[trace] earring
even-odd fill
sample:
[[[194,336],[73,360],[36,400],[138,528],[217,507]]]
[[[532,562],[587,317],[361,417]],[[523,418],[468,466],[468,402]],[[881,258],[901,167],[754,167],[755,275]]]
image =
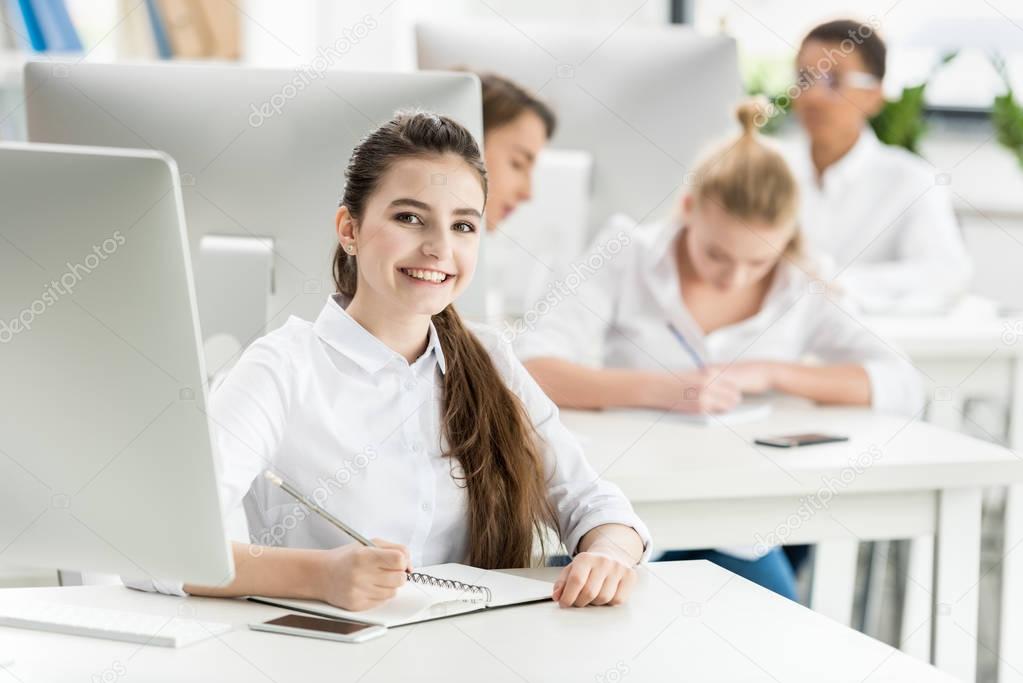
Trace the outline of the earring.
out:
[[[349,254],[354,254],[355,252],[355,247],[353,244],[349,244],[344,247],[345,251]]]

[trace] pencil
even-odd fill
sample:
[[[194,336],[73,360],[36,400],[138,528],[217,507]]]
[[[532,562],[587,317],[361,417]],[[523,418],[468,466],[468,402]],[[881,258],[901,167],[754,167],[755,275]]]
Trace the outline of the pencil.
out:
[[[364,546],[371,547],[376,547],[374,543],[335,517],[316,503],[310,500],[287,483],[272,471],[268,470],[263,474],[267,479],[310,509],[315,512],[342,531]]]
[[[317,504],[295,489],[270,470],[266,470],[264,474],[265,478],[361,544],[368,547],[377,547],[373,542],[341,521]],[[416,584],[437,586],[450,588],[462,591],[467,591],[474,595],[481,595],[486,602],[492,601],[492,592],[488,587],[469,584],[453,580],[441,579],[427,574],[415,572],[406,569],[407,580]]]
[[[675,326],[670,321],[667,325],[669,330],[687,353],[689,354],[697,368],[701,370],[705,369],[706,365],[704,361],[692,346]]]

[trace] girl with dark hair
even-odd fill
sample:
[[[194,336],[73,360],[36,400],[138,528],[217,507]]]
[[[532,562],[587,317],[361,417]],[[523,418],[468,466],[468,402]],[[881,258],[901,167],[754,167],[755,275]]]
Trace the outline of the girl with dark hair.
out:
[[[414,566],[460,561],[487,569],[531,566],[544,561],[544,540],[556,535],[573,558],[555,583],[552,597],[565,607],[624,602],[635,580],[635,567],[650,549],[649,534],[617,487],[599,479],[585,460],[579,444],[561,423],[555,406],[535,384],[496,331],[464,324],[451,304],[473,279],[487,190],[487,177],[478,147],[468,131],[450,119],[427,113],[404,113],[372,132],[352,153],[336,224],[338,245],[334,259],[336,289],[313,324],[295,318],[250,346],[211,399],[210,411],[223,468],[221,483],[226,510],[245,513],[251,544],[234,544],[235,579],[225,587],[152,586],[162,591],[224,596],[259,595],[319,599],[349,610],[368,609],[391,598]],[[376,548],[359,546],[258,475],[270,467],[342,520],[375,539]]]
[[[556,116],[550,107],[527,89],[500,75],[485,72],[477,74],[481,80],[485,156],[489,186],[486,221],[488,230],[494,230],[508,217],[521,202],[529,200],[532,195],[532,174],[538,156],[554,133],[556,126]]]
[[[874,313],[925,313],[945,310],[967,291],[972,268],[942,175],[928,162],[902,148],[882,143],[868,124],[884,107],[885,45],[873,24],[838,19],[813,28],[801,42],[796,58],[798,80],[791,102],[806,135],[788,149],[788,158],[801,189],[800,220],[811,250],[832,257],[838,270],[836,281],[863,310]]]

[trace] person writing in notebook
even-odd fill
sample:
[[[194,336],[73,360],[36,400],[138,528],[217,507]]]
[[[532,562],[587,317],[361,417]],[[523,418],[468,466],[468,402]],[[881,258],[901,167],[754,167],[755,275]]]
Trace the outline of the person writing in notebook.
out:
[[[689,179],[677,218],[638,227],[613,225],[599,237],[588,254],[606,254],[603,260],[583,257],[585,278],[569,296],[547,304],[546,311],[516,331],[515,350],[543,389],[559,406],[583,409],[630,407],[694,413],[720,413],[736,407],[744,394],[785,393],[828,404],[873,406],[876,410],[912,414],[922,406],[922,386],[913,367],[849,315],[840,296],[822,286],[823,267],[804,251],[796,220],[799,199],[795,181],[782,157],[754,132],[759,109],[751,101],[737,111],[743,132],[703,158]],[[728,568],[789,596],[795,595],[791,572],[776,549],[761,559],[747,553],[710,555]],[[597,355],[596,364],[579,361]]]
[[[867,122],[884,106],[882,83],[885,74],[886,46],[872,25],[850,20],[838,20],[816,26],[804,37],[796,58],[799,92],[792,103],[806,137],[785,150],[802,189],[801,221],[811,247],[834,258],[838,269],[837,280],[861,308],[873,312],[926,312],[944,309],[968,288],[972,267],[939,169],[905,149],[881,143]]]
[[[650,549],[649,533],[618,488],[598,478],[585,459],[579,443],[560,422],[557,409],[533,381],[496,330],[464,323],[452,304],[473,278],[487,193],[487,175],[478,147],[468,130],[448,118],[428,113],[402,113],[366,137],[352,153],[336,224],[338,246],[333,260],[337,293],[329,297],[315,323],[294,318],[250,346],[210,400],[210,417],[222,466],[221,485],[224,505],[236,524],[247,522],[250,543],[234,543],[235,579],[224,587],[142,585],[137,587],[212,596],[258,595],[322,600],[347,610],[365,610],[391,599],[414,567],[458,561],[486,569],[524,567],[537,563],[534,546],[555,533],[573,557],[554,585],[552,597],[563,606],[618,604],[627,598],[636,578],[635,567]],[[321,517],[309,513],[260,474],[269,468],[347,525],[374,539],[375,548],[358,545]]]

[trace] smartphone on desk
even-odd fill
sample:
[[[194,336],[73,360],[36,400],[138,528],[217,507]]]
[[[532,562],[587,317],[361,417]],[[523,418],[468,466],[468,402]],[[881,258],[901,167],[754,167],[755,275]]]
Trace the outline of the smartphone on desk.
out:
[[[831,435],[820,433],[803,433],[805,434],[784,435],[780,436],[756,438],[753,443],[760,445],[782,448],[789,448],[820,444],[849,441],[848,437],[837,435]]]
[[[387,627],[343,619],[331,619],[295,614],[289,614],[278,618],[257,624],[249,624],[249,628],[253,630],[354,643],[363,642],[384,635],[387,631]]]

